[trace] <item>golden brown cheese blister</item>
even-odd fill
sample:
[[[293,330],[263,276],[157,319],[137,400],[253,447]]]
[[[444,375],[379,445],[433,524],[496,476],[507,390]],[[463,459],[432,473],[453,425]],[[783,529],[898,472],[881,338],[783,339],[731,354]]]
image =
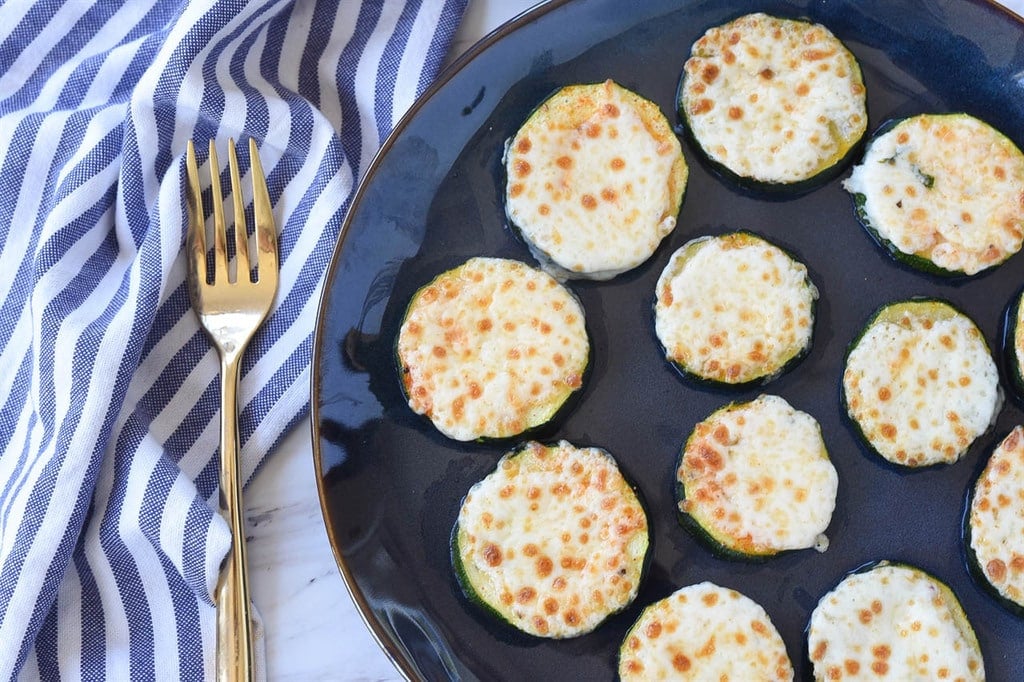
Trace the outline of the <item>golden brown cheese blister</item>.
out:
[[[646,513],[631,486],[626,482],[610,454],[598,448],[578,448],[565,441],[549,446],[531,442],[503,457],[494,472],[472,487],[461,506],[454,536],[453,557],[457,574],[467,595],[519,630],[538,637],[559,638],[574,637],[592,630],[609,616],[630,604],[637,594],[650,542]]]
[[[734,590],[704,582],[682,588],[671,595],[647,607],[627,634],[620,649],[618,675],[623,682],[659,680],[747,680],[791,682],[794,672],[783,641],[764,609],[754,601]]]
[[[663,238],[673,230],[689,174],[679,142],[658,106],[609,80],[602,83],[566,86],[554,94],[533,113],[508,143],[504,159],[507,177],[505,205],[509,220],[516,226],[543,267],[559,278],[607,279],[640,265],[652,255]]]
[[[970,549],[977,569],[1000,597],[1015,605],[1018,611],[1024,610],[1024,427],[1016,426],[993,451],[974,487],[968,516]]]
[[[581,385],[590,352],[582,307],[572,293],[547,274],[518,261],[494,258],[474,258],[440,275],[416,293],[410,303],[397,340],[396,350],[405,392],[411,409],[428,417],[441,432],[456,440],[510,437],[547,422]]]

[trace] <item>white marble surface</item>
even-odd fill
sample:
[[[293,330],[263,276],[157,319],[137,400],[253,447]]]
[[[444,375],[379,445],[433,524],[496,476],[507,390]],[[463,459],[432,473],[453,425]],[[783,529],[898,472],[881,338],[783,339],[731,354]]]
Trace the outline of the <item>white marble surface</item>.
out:
[[[403,679],[363,624],[338,572],[321,517],[312,461],[310,428],[306,423],[292,432],[246,490],[251,578],[255,603],[263,618],[266,630],[267,678],[273,682],[331,680],[350,682],[391,681]],[[535,4],[535,0],[472,0],[453,47],[453,55],[459,54],[494,28]],[[1024,17],[1024,0],[1005,0],[1004,4]]]

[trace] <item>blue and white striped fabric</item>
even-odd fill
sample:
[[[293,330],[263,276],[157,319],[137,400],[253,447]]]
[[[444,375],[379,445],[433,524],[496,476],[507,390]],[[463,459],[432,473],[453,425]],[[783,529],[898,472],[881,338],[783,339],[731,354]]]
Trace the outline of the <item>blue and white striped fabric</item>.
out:
[[[251,346],[242,370],[240,427],[247,478],[289,429],[307,414],[312,331],[322,278],[357,179],[392,126],[438,71],[468,0],[196,0],[132,0],[121,2],[10,0],[0,5],[0,679],[199,680],[212,675],[214,648],[212,591],[229,534],[217,508],[218,363],[188,304],[182,246],[186,227],[183,157],[187,139],[195,139],[205,159],[205,139],[257,138],[281,236],[281,282],[276,309]]]

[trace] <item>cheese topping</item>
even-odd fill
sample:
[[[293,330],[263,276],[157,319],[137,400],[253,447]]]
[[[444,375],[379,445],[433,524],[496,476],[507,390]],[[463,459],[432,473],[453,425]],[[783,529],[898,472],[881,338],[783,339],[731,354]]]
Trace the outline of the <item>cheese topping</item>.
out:
[[[684,489],[685,498],[680,503],[680,510],[690,515],[716,540],[731,550],[753,555],[773,554],[780,551],[825,546],[824,532],[829,524],[835,507],[839,476],[830,461],[817,421],[808,414],[794,409],[782,397],[764,395],[749,403],[727,406],[697,425],[685,446],[676,478]]]
[[[674,229],[688,174],[678,139],[657,106],[610,81],[599,84],[567,86],[543,103],[508,143],[505,158],[507,172],[506,209],[509,218],[518,228],[544,266],[560,278],[580,276],[604,280],[641,264],[651,256],[663,238]]]
[[[704,237],[691,241],[675,252],[658,281],[655,309],[656,332],[669,360],[676,363],[685,371],[705,379],[726,383],[737,384],[774,376],[810,346],[813,328],[813,308],[818,292],[808,278],[806,267],[769,242],[748,233],[738,232],[715,237]]]
[[[979,567],[986,578],[1002,597],[1024,607],[1024,427],[1017,425],[993,452],[975,486],[969,517],[971,546]]]
[[[619,676],[623,681],[642,680],[749,680],[791,682],[794,674],[783,640],[763,608],[751,599],[733,590],[704,582],[680,589],[668,597],[647,607],[627,634],[620,651]]]
[[[997,368],[980,331],[970,319],[947,304],[937,301],[895,303],[877,316],[848,355],[843,384],[848,412],[873,448],[890,462],[908,466],[923,466],[957,461],[979,435],[985,432],[992,422],[1001,403]]]
[[[581,387],[583,373],[588,361],[589,345],[582,308],[574,296],[550,276],[517,261],[492,258],[475,258],[441,275],[414,295],[401,328],[396,347],[409,406],[416,412],[428,416],[442,433],[462,442],[481,437],[509,437],[548,421],[571,394]]]
[[[711,29],[696,41],[686,62],[680,92],[680,110],[694,136],[707,156],[737,175],[766,183],[793,183],[808,179],[840,162],[863,135],[867,124],[865,91],[858,63],[844,45],[823,26],[755,13]]]
[[[868,571],[847,576],[834,590],[823,597],[811,615],[808,636],[808,650],[817,680],[944,680],[979,681],[984,679],[984,667],[977,639],[956,597],[946,586],[920,570],[905,566],[882,564]]]
[[[458,517],[457,550],[465,578],[476,595],[514,626],[530,634],[543,637],[566,638],[589,632],[609,615],[627,606],[636,596],[649,541],[647,521],[643,507],[608,453],[598,448],[577,448],[564,441],[550,447],[532,442],[502,458],[494,472],[475,485],[466,496]]]
[[[965,114],[939,115],[924,114],[902,121],[889,131],[872,140],[861,164],[856,166],[843,188],[863,199],[863,213],[872,230],[903,253],[923,258],[946,270],[971,275],[1002,262],[1021,249],[1024,238],[1024,155],[1010,140],[984,122]]]

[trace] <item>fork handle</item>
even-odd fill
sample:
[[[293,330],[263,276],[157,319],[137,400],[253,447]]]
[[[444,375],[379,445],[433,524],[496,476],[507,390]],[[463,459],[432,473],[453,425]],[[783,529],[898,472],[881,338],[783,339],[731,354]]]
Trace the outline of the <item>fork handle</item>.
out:
[[[221,397],[220,500],[221,512],[230,527],[232,537],[231,548],[222,566],[217,587],[217,680],[221,682],[248,682],[254,679],[255,664],[250,594],[248,580],[239,452],[237,398],[239,363],[243,348],[226,353],[221,362]]]

